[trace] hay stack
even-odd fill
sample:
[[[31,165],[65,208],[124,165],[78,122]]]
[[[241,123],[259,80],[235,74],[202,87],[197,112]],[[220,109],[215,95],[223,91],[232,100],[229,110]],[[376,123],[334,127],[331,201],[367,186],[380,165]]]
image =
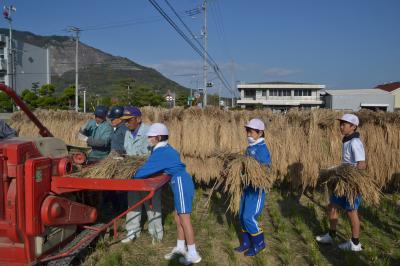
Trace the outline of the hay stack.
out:
[[[86,123],[90,119],[94,119],[92,114],[78,113],[74,111],[60,110],[47,110],[37,109],[34,113],[46,128],[47,127],[54,136],[64,140],[68,144],[78,146],[86,146],[86,144],[79,141],[76,137],[80,127]],[[37,128],[22,111],[12,115],[10,126],[18,131],[19,136],[24,136],[28,137],[35,136],[40,136]]]
[[[194,157],[185,156],[181,159],[185,164],[189,173],[194,177],[197,182],[201,182],[207,185],[212,181],[218,180],[220,178],[223,167],[223,162],[220,158],[213,157],[202,159]]]
[[[262,165],[257,161],[251,157],[237,154],[233,154],[225,157],[225,162],[228,162],[223,173],[224,183],[223,191],[227,193],[230,199],[228,210],[235,214],[239,212],[241,196],[245,187],[250,186],[267,190],[272,187],[274,180],[273,176],[269,173],[269,169],[265,166]]]
[[[319,169],[340,163],[342,139],[339,129],[339,123],[334,119],[340,117],[342,113],[324,109],[314,110],[291,110],[285,114],[272,113],[271,110],[237,111],[222,111],[217,108],[187,108],[164,109],[156,107],[142,107],[143,119],[145,123],[160,122],[166,123],[170,131],[170,142],[181,154],[188,166],[189,172],[199,181],[206,183],[215,179],[216,171],[209,170],[222,163],[211,160],[216,151],[226,153],[235,153],[244,151],[247,145],[246,134],[243,127],[248,120],[255,117],[262,119],[267,124],[266,137],[266,142],[271,153],[273,166],[271,174],[279,180],[286,180],[290,184],[291,188],[303,190],[307,187],[314,187],[317,181]],[[368,173],[372,176],[376,177],[379,187],[400,189],[400,182],[394,182],[393,177],[400,172],[400,114],[363,111],[358,113],[362,125],[358,128],[366,151],[368,166]],[[39,110],[35,112],[44,125],[57,137],[62,139],[68,144],[80,146],[83,144],[76,139],[76,134],[82,124],[93,118],[93,114],[85,114],[68,111]],[[38,136],[38,131],[25,115],[17,114],[12,117],[10,125],[18,131],[21,136]]]
[[[82,171],[75,174],[73,176],[88,178],[116,179],[130,179],[139,167],[141,167],[147,159],[147,157],[141,156],[127,156],[125,157],[117,156],[114,154],[110,154],[107,158],[92,166],[88,167]]]
[[[365,170],[360,170],[353,166],[346,164],[341,165],[333,168],[325,169],[320,172],[320,184],[322,185],[327,184],[329,190],[339,197],[346,196],[352,206],[356,197],[361,194],[363,198],[363,200],[369,204],[378,205],[380,200],[381,192],[377,183],[371,176],[369,176]]]

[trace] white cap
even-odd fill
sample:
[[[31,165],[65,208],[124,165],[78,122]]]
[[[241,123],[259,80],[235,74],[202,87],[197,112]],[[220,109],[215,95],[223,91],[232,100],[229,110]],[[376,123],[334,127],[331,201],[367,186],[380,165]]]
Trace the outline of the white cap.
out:
[[[245,127],[258,130],[265,130],[265,126],[263,122],[259,119],[255,118],[253,119],[251,119],[245,126]]]
[[[359,120],[357,116],[352,114],[345,114],[339,119],[337,120],[348,122],[356,126],[360,125],[359,124]]]
[[[154,123],[149,127],[149,131],[147,132],[147,136],[151,137],[156,136],[170,135],[169,134],[167,127],[164,124],[160,123]]]

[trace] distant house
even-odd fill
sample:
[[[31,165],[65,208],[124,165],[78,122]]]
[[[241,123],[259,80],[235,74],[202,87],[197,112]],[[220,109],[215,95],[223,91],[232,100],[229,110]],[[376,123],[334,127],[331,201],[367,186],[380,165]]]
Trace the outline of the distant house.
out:
[[[12,63],[9,46],[9,40],[8,36],[0,35],[0,83],[2,83],[13,88],[17,93],[21,93],[23,89],[29,89],[32,87],[32,83],[38,83],[39,86],[50,83],[50,60],[49,49],[47,49],[35,46],[28,43],[13,39],[13,51],[14,65]]]
[[[394,109],[394,97],[388,92],[382,90],[372,89],[356,89],[338,90],[326,90],[324,98],[325,100],[325,107],[336,110],[345,110],[358,111],[363,108],[367,109],[388,111],[392,112]]]
[[[383,84],[376,86],[377,89],[380,89],[386,91],[390,93],[394,96],[394,109],[396,110],[400,110],[400,82],[393,82],[389,83]]]
[[[263,83],[259,83],[239,84],[237,88],[240,94],[240,100],[237,101],[237,105],[241,106],[242,108],[246,108],[260,106],[273,109],[274,110],[286,110],[295,107],[310,109],[319,108],[323,103],[321,99],[320,93],[322,89],[326,89],[324,85],[320,85],[307,83],[274,82],[265,82]]]

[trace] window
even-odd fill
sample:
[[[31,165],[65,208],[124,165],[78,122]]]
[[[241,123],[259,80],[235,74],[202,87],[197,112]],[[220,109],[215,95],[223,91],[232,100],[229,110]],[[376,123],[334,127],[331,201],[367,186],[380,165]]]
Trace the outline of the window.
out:
[[[262,90],[262,96],[266,96],[267,92],[266,94],[267,91],[266,90]]]
[[[246,98],[250,98],[255,96],[255,90],[244,90],[244,95]]]
[[[279,97],[286,96],[291,96],[291,91],[289,90],[285,90],[271,89],[273,90],[269,90],[269,96],[281,96]]]
[[[312,91],[310,90],[301,90],[299,89],[294,91],[294,96],[312,96]]]

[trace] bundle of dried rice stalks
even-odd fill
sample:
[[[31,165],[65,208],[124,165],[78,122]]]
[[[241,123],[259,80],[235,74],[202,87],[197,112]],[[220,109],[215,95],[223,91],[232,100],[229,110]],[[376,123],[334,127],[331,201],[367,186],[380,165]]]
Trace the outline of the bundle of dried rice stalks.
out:
[[[248,156],[235,154],[236,155],[230,155],[230,160],[226,167],[225,171],[223,172],[224,186],[223,191],[228,193],[230,198],[230,202],[228,208],[232,213],[236,214],[239,212],[240,202],[244,187],[250,186],[267,190],[271,188],[273,184],[274,180],[273,176],[269,173],[269,169],[261,164],[253,158]]]
[[[111,154],[107,158],[92,166],[87,168],[82,171],[75,174],[73,176],[88,178],[118,179],[130,179],[139,167],[141,167],[148,158],[144,156],[128,156],[122,157]]]
[[[363,198],[363,201],[367,202],[367,204],[379,205],[380,198],[381,194],[379,187],[374,179],[370,176],[369,176],[365,170],[360,170],[353,166],[346,164],[342,164],[342,165],[335,167],[327,169],[321,170],[320,175],[319,184],[324,185],[326,183],[331,192],[332,192],[339,197],[345,196],[352,206],[356,197],[361,194]]]

